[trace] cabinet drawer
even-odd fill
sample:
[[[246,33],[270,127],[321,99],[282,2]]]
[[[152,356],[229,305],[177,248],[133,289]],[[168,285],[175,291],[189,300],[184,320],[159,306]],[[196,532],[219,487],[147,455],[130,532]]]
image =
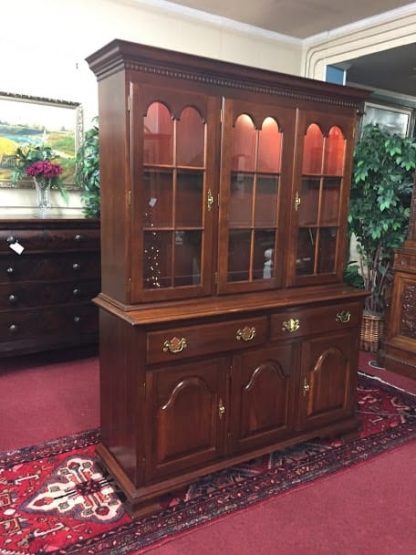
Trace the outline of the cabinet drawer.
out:
[[[271,339],[278,339],[286,337],[295,337],[319,333],[323,333],[346,328],[354,327],[360,325],[361,315],[361,303],[347,303],[310,308],[296,308],[280,313],[273,314],[271,320]]]
[[[98,294],[100,289],[99,280],[78,280],[67,282],[21,282],[6,284],[0,284],[0,310],[8,310],[35,307],[45,307],[49,305],[62,304],[67,304],[90,300]]]
[[[35,251],[74,250],[98,250],[100,245],[100,233],[99,229],[43,230],[0,230],[0,252],[11,252],[9,245],[16,240],[25,248],[25,252]]]
[[[267,338],[267,317],[256,317],[246,319],[171,329],[147,333],[147,363],[154,363],[177,360],[189,357],[238,349],[247,346],[263,344]]]
[[[98,329],[98,321],[97,308],[91,303],[84,303],[78,305],[55,307],[51,309],[25,310],[0,313],[0,336],[2,342],[17,341],[30,338],[40,338],[46,335],[51,336],[76,336],[85,333],[96,333]]]
[[[98,279],[100,274],[100,261],[98,253],[80,253],[68,252],[59,254],[33,254],[25,255],[24,252],[21,256],[15,255],[0,255],[0,283],[15,283],[21,281],[47,281],[77,279]]]

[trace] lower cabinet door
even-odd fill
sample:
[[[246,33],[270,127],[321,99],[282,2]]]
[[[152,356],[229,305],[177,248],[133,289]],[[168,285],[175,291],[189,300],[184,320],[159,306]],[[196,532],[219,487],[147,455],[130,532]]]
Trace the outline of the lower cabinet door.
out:
[[[151,481],[157,478],[165,478],[197,468],[220,457],[224,452],[225,409],[226,359],[215,359],[208,362],[198,360],[194,362],[148,371],[146,383],[147,424],[146,428],[147,446],[147,480]]]
[[[337,334],[330,334],[323,338],[319,337],[306,340],[302,343],[301,362],[301,376],[298,427],[302,429],[316,428],[352,415],[354,409],[357,362],[357,334],[356,329]]]
[[[234,358],[231,384],[231,402],[232,410],[230,424],[231,438],[231,451],[236,452],[242,452],[267,446],[279,441],[289,434],[293,426],[293,402],[297,363],[293,344],[288,343],[277,346],[271,346],[261,349],[251,350]]]

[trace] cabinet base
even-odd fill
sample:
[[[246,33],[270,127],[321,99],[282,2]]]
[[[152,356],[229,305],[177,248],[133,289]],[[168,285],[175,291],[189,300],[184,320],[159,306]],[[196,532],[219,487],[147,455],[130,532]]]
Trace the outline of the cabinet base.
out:
[[[126,474],[123,468],[107,447],[102,443],[97,446],[96,452],[105,469],[111,474],[126,497],[125,508],[132,518],[139,518],[157,512],[163,508],[161,501],[162,496],[175,491],[195,481],[201,477],[224,469],[272,452],[315,438],[331,438],[341,435],[348,437],[358,434],[359,420],[354,416],[347,419],[328,426],[292,437],[271,446],[217,461],[211,464],[159,482],[137,487]]]

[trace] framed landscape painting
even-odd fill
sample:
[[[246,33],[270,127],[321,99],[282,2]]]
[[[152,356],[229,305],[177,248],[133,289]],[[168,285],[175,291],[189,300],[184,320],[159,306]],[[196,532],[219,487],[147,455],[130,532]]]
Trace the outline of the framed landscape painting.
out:
[[[18,147],[44,145],[50,146],[57,155],[56,161],[63,166],[63,179],[66,186],[73,186],[76,163],[76,153],[82,139],[82,109],[80,103],[0,92],[0,187],[10,187],[12,183],[12,176],[13,170],[16,166],[16,158],[15,154]],[[31,180],[22,180],[18,185],[22,187],[31,186]]]
[[[363,127],[368,124],[377,124],[380,128],[385,130],[392,134],[397,134],[403,137],[408,136],[411,132],[412,114],[412,110],[404,107],[396,107],[385,105],[366,102],[362,122]]]

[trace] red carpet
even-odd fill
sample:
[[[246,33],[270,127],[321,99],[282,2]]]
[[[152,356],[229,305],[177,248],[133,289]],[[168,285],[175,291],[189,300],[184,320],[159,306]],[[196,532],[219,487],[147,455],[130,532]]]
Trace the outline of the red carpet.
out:
[[[145,550],[148,555],[215,555],[219,553],[231,555],[409,555],[416,552],[416,474],[415,470],[416,442],[412,441],[405,446],[361,464],[278,496],[204,525],[173,539],[169,538],[165,544]]]
[[[97,356],[92,356],[91,350],[78,351],[80,358],[75,358],[75,352],[60,352],[43,354],[0,360],[0,451],[18,448],[43,442],[56,438],[99,427],[99,368]]]
[[[164,500],[164,509],[157,515],[132,522],[126,514],[109,480],[101,473],[94,460],[95,433],[83,434],[37,447],[2,453],[0,463],[0,505],[0,555],[25,555],[37,553],[118,554],[137,553],[176,536],[175,542],[157,547],[153,553],[170,554],[236,553],[240,555],[252,553],[309,554],[412,553],[414,545],[414,517],[415,479],[407,476],[412,473],[412,459],[398,455],[406,449],[414,457],[415,441],[365,465],[354,466],[354,471],[342,472],[314,483],[314,488],[294,488],[384,452],[416,437],[416,398],[400,392],[365,376],[359,386],[359,411],[362,425],[359,439],[309,442],[216,474],[201,480],[178,495]],[[376,537],[364,517],[360,527],[356,520],[364,508],[380,519]],[[362,550],[358,550],[356,541],[347,551],[349,525],[358,527]],[[390,476],[406,478],[399,506],[388,502],[400,486]],[[404,525],[413,522],[413,527],[394,533],[399,513],[405,511]],[[296,502],[292,494],[277,495],[297,491],[304,496],[305,503]],[[308,538],[302,526],[308,524],[314,535]],[[253,538],[262,532],[266,535],[260,543]],[[385,496],[388,501],[384,509],[378,502]],[[197,526],[211,521],[209,528]],[[376,545],[375,551],[369,550],[368,545]],[[177,537],[197,527],[192,533]],[[391,551],[381,551],[388,546]]]

